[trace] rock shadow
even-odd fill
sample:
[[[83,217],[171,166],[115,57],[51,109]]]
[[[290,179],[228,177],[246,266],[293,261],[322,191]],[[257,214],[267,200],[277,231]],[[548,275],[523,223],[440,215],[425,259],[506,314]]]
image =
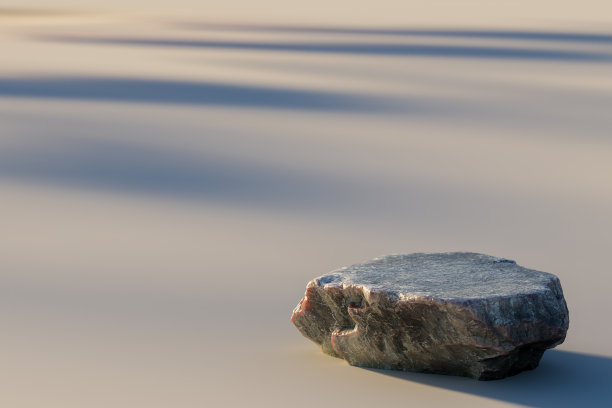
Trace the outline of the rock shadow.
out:
[[[517,404],[531,407],[544,408],[552,407],[556,408],[584,406],[593,407],[610,407],[612,403],[612,358],[567,351],[549,350],[544,355],[538,368],[503,380],[483,382],[461,377],[371,369],[367,370],[405,380]]]

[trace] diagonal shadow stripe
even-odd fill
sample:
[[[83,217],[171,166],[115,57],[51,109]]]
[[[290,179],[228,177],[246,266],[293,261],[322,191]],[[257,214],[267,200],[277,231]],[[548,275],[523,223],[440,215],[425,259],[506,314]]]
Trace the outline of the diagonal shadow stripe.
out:
[[[355,43],[339,43],[263,42],[188,40],[140,38],[114,38],[92,37],[58,36],[36,37],[43,40],[70,43],[98,44],[138,46],[175,47],[210,49],[291,52],[300,53],[321,53],[409,57],[422,57],[476,59],[525,60],[579,62],[612,62],[612,54],[604,53],[567,50],[508,47],[475,46],[425,44]]]
[[[125,102],[136,102],[161,104],[212,105],[226,106],[316,111],[347,112],[368,112],[387,111],[392,108],[390,102],[364,95],[333,92],[313,91],[297,89],[187,81],[101,77],[87,78],[48,77],[38,78],[18,77],[14,78],[4,77],[0,79],[0,97],[39,98]],[[414,108],[419,109],[416,100]]]
[[[421,29],[399,28],[370,28],[348,27],[316,26],[272,25],[244,24],[229,24],[209,22],[183,22],[172,24],[174,26],[186,29],[228,31],[264,32],[281,33],[312,34],[366,35],[391,36],[426,37],[459,38],[513,40],[522,40],[587,43],[612,43],[612,34],[587,33],[583,32],[539,31],[504,30],[472,29]]]
[[[21,147],[7,147],[0,151],[0,178],[31,180],[54,185],[66,185],[100,190],[193,198],[233,200],[255,203],[270,203],[286,200],[299,202],[312,197],[324,196],[342,187],[343,183],[328,176],[319,176],[268,166],[264,163],[248,163],[229,157],[222,157],[206,152],[194,152],[162,148],[126,140],[107,140],[100,138],[69,137],[46,131],[45,137],[26,135],[19,139],[27,142]]]
[[[51,128],[36,135],[21,134],[15,137],[15,142],[7,144],[0,149],[0,179],[57,187],[147,197],[238,205],[248,208],[288,211],[338,217],[362,217],[384,208],[387,214],[402,214],[407,211],[422,215],[452,201],[453,209],[470,204],[477,193],[465,194],[465,189],[461,190],[468,202],[464,203],[457,199],[453,192],[424,180],[403,177],[400,184],[362,175],[358,176],[315,166],[309,169],[276,164],[260,160],[251,161],[198,149],[175,149],[146,143],[146,139],[132,140],[128,137],[106,138],[98,134],[113,130],[81,131],[78,137],[66,136],[63,131]],[[409,197],[403,195],[410,190]]]
[[[48,130],[41,136],[22,135],[15,146],[7,146],[0,150],[0,180],[4,179],[40,183],[51,186],[72,187],[87,190],[191,200],[239,204],[258,207],[315,209],[343,207],[345,200],[355,200],[361,193],[361,181],[356,181],[317,170],[307,171],[269,164],[265,162],[251,162],[198,150],[171,149],[129,140],[108,140],[100,138],[64,136],[61,132]]]

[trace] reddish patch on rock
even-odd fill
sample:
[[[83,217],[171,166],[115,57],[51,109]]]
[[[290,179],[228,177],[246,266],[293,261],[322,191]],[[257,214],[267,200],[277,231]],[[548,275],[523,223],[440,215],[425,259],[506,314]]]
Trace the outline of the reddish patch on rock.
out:
[[[314,289],[308,287],[304,296],[294,310],[291,318],[291,322],[295,324],[295,320],[298,315],[301,315],[309,312],[312,307],[309,295]]]

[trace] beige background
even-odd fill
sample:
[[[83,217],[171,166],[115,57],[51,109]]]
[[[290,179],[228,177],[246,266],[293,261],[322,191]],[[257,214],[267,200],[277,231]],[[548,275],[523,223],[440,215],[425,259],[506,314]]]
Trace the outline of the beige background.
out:
[[[430,2],[382,1],[375,2],[201,1],[57,1],[52,4],[27,0],[0,7],[0,209],[2,228],[0,251],[1,405],[9,407],[373,406],[426,404],[430,406],[609,406],[612,399],[609,290],[612,219],[612,13],[606,1]],[[293,328],[288,319],[310,279],[335,268],[391,252],[471,250],[514,259],[521,265],[558,274],[571,312],[567,342],[546,354],[538,370],[501,381],[483,383],[461,378],[359,369],[323,354]]]

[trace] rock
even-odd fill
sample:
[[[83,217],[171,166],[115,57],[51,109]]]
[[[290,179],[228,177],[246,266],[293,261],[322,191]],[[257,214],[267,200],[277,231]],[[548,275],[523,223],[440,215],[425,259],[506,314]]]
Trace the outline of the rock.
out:
[[[456,252],[427,254],[391,255],[337,270],[308,282],[304,297],[293,312],[291,320],[303,335],[321,345],[324,352],[347,360],[351,365],[379,368],[467,376],[481,380],[498,379],[536,368],[544,351],[564,342],[569,322],[568,312],[559,280],[555,275],[524,268],[509,260],[481,254]]]

